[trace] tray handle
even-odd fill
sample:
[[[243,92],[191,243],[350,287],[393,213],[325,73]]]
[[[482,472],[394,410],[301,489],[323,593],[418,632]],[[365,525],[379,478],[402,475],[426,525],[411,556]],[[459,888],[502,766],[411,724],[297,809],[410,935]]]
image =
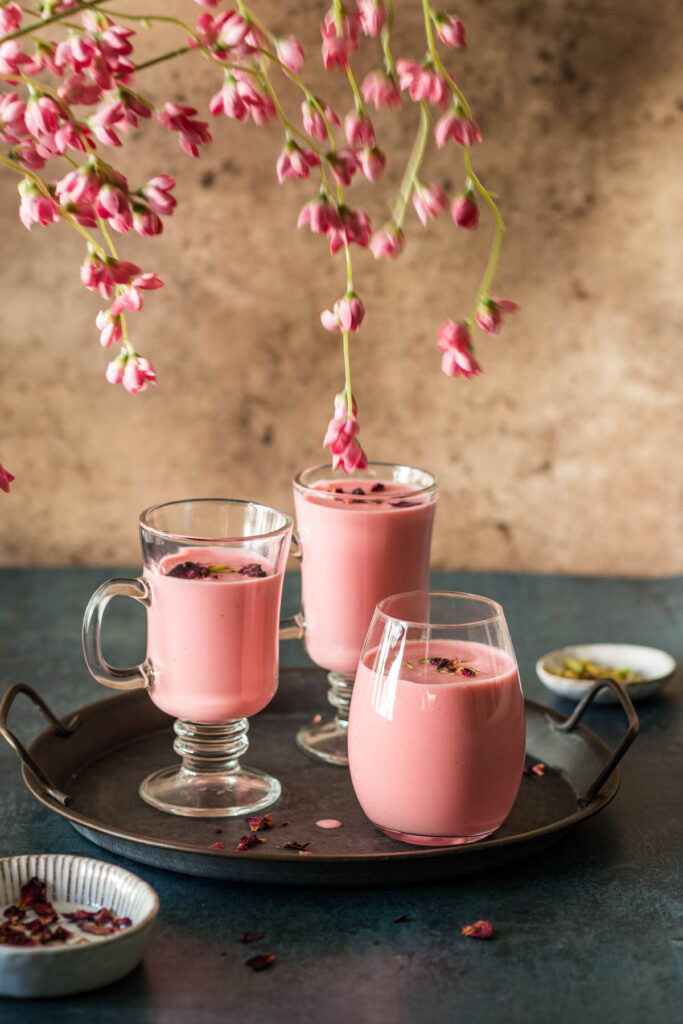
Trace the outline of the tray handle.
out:
[[[58,719],[39,694],[32,687],[19,683],[11,687],[0,704],[0,734],[16,753],[24,765],[38,780],[55,800],[65,807],[71,806],[72,798],[54,786],[47,778],[20,741],[7,725],[7,719],[11,707],[19,694],[26,694],[53,727],[56,734],[63,737],[68,737],[81,725],[79,716],[72,716],[66,723]]]
[[[605,689],[611,689],[617,696],[628,719],[629,726],[626,732],[606,763],[583,795],[577,801],[580,808],[586,807],[597,795],[637,735],[639,728],[639,721],[631,700],[623,688],[614,679],[605,677],[597,680],[592,687],[584,696],[578,704],[573,713],[563,724],[554,726],[558,731],[570,732],[581,719],[584,712],[598,694]]]

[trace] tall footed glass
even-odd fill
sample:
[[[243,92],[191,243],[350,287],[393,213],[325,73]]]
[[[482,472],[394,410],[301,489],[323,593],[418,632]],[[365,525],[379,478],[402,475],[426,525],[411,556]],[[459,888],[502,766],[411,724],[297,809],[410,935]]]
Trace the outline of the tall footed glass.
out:
[[[292,520],[279,511],[253,502],[223,499],[196,499],[155,506],[142,513],[139,524],[144,567],[141,578],[108,580],[94,593],[84,614],[83,647],[88,670],[100,683],[122,691],[145,686],[151,699],[161,710],[176,718],[174,749],[182,761],[153,773],[141,782],[139,793],[146,802],[164,811],[182,816],[219,817],[240,815],[269,806],[280,796],[280,783],[270,775],[239,763],[248,747],[248,718],[264,708],[276,694],[278,675],[279,616],[285,564],[292,533]],[[147,657],[143,664],[124,670],[111,667],[104,659],[101,648],[101,623],[107,603],[116,595],[131,596],[147,608]]]
[[[470,594],[417,592],[391,596],[377,606],[356,675],[349,724],[350,774],[356,795],[369,820],[392,838],[418,845],[450,846],[470,843],[489,835],[502,824],[512,807],[520,785],[525,755],[525,710],[516,662],[502,607],[490,599]]]
[[[438,493],[436,477],[425,471],[400,464],[370,463],[366,470],[348,474],[325,465],[310,468],[297,475],[294,481],[297,534],[302,556],[302,624],[305,649],[314,662],[328,671],[328,700],[334,709],[334,715],[315,719],[297,733],[297,744],[306,752],[331,764],[348,765],[347,730],[352,688],[360,654],[376,604],[385,597],[401,591],[428,588],[431,535]]]

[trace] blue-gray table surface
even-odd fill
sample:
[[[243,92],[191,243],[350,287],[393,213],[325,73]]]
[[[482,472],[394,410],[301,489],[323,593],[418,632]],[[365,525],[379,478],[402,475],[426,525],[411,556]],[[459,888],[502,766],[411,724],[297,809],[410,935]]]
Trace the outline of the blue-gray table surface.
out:
[[[160,921],[141,966],[115,986],[63,1000],[15,1002],[0,998],[0,1024],[42,1024],[53,1020],[137,1024],[208,1024],[232,1018],[242,1024],[312,1020],[326,1024],[435,1022],[628,1024],[683,1020],[683,927],[681,901],[683,703],[680,673],[661,694],[637,705],[642,730],[622,763],[622,787],[612,804],[542,854],[490,872],[432,885],[376,890],[308,890],[234,884],[164,872],[104,853],[35,801],[22,784],[18,760],[4,743],[0,751],[0,856],[32,852],[68,852],[104,858],[129,867],[156,887],[161,903]],[[683,578],[641,580],[513,574],[441,572],[433,574],[433,587],[485,594],[503,603],[518,657],[526,697],[569,713],[572,706],[547,692],[536,679],[533,665],[540,654],[566,643],[610,640],[661,646],[683,663]],[[0,569],[0,658],[3,692],[20,680],[36,688],[60,716],[103,695],[82,664],[79,626],[89,594],[107,576],[131,573],[92,569]],[[112,608],[105,650],[119,665],[139,660],[144,646],[144,613],[132,602],[117,601]],[[620,707],[590,709],[583,722],[613,746],[625,729]],[[237,941],[244,931],[266,932],[267,950],[278,956],[274,967],[256,974],[243,964],[254,949]],[[45,724],[34,710],[17,704],[10,720],[23,739],[30,740]],[[461,926],[481,918],[493,920],[497,936],[491,943],[462,938]],[[282,644],[282,665],[310,665],[298,641]],[[295,611],[299,582],[295,573],[286,579],[284,611]]]

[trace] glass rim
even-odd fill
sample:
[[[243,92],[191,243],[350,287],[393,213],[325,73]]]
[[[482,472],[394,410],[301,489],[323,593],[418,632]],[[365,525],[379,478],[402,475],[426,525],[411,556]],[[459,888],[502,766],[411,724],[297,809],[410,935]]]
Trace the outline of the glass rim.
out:
[[[438,489],[439,482],[437,477],[429,471],[403,463],[398,463],[378,461],[370,461],[364,471],[377,468],[405,469],[431,477],[431,482],[422,486],[416,486],[406,485],[412,489],[403,493],[405,497],[421,495]],[[327,492],[306,483],[302,479],[305,474],[313,473],[324,470],[333,473],[337,472],[329,462],[305,468],[295,475],[292,485],[303,494],[314,494],[318,497],[325,497],[329,494],[329,500],[335,500],[337,496],[335,492]],[[383,500],[380,492],[375,494],[359,495],[355,498],[359,502],[375,502]],[[343,474],[339,479],[354,479],[355,472],[348,474]],[[387,495],[386,500],[395,496]],[[364,479],[358,475],[357,479]]]
[[[463,592],[424,590],[415,590],[388,596],[378,603],[374,613],[381,616],[385,621],[395,621],[407,626],[441,628],[463,628],[484,625],[499,620],[506,622],[502,606],[494,600],[481,595]],[[413,620],[390,614],[382,607],[390,602],[403,598],[409,598],[419,596],[464,599],[478,602],[490,608],[493,614],[488,617],[464,622],[441,622],[437,623]]]
[[[293,519],[279,510],[261,503],[243,499],[211,498],[195,498],[193,499],[180,499],[156,504],[145,509],[139,516],[139,527],[158,537],[175,541],[184,541],[218,543],[222,544],[226,543],[251,540],[262,540],[278,537],[293,529]],[[152,513],[162,509],[188,504],[195,505],[209,505],[250,506],[267,510],[282,518],[283,525],[274,530],[263,533],[251,534],[245,534],[234,536],[203,536],[186,534],[162,530],[150,524],[149,519]]]

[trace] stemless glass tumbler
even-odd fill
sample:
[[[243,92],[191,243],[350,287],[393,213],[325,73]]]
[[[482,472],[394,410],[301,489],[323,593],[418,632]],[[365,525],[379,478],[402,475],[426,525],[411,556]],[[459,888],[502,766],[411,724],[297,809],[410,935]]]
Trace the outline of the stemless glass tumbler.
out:
[[[525,751],[525,710],[515,657],[501,605],[487,598],[466,594],[417,592],[395,595],[379,603],[369,630],[355,680],[349,721],[349,754],[351,778],[358,800],[369,819],[389,836],[412,844],[446,846],[470,843],[489,835],[502,824],[512,808],[521,781]]]
[[[347,735],[348,713],[354,677],[365,637],[377,602],[391,594],[408,590],[428,588],[431,535],[437,498],[437,480],[430,473],[401,464],[370,463],[365,471],[348,474],[327,465],[310,468],[295,476],[294,485],[297,531],[302,560],[302,621],[305,649],[314,662],[328,671],[329,688],[328,699],[335,710],[335,717],[314,721],[300,730],[296,741],[303,750],[330,763],[348,765]]]
[[[279,511],[257,503],[223,499],[197,499],[158,505],[143,512],[139,521],[144,570],[140,579],[112,579],[98,588],[86,609],[83,626],[83,648],[88,669],[101,684],[123,690],[146,687],[152,701],[163,711],[176,717],[174,750],[182,757],[181,763],[157,771],[142,781],[139,792],[144,801],[162,810],[184,816],[236,816],[268,806],[280,796],[280,782],[268,774],[241,766],[240,758],[247,750],[248,717],[263,709],[275,695],[278,678],[279,616],[284,572],[292,531],[292,520]],[[110,599],[118,594],[132,597],[147,607],[147,659],[139,666],[123,670],[109,666],[102,655],[100,635],[103,613]]]

